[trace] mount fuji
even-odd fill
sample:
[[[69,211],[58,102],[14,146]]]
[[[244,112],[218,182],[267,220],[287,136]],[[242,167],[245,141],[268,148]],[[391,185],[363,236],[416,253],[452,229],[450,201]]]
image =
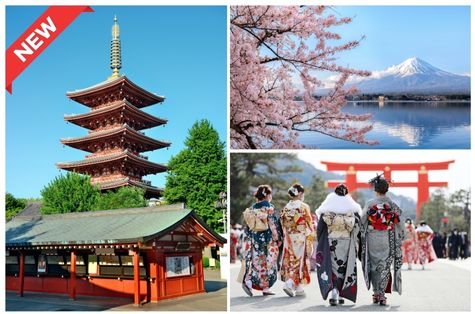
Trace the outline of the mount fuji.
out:
[[[460,75],[444,71],[416,57],[412,57],[397,65],[392,66],[382,71],[373,71],[369,77],[357,78],[349,81],[347,85],[355,85],[360,93],[386,93],[399,94],[403,93],[426,94],[433,94],[437,95],[444,94],[470,94],[470,76]]]

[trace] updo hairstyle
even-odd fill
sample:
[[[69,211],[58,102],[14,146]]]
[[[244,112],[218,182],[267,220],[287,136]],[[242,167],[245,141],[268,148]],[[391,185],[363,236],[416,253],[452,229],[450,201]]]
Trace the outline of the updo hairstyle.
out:
[[[348,189],[346,185],[344,184],[339,184],[335,189],[335,194],[336,194],[340,196],[344,196],[348,194]]]
[[[270,186],[268,185],[261,185],[259,186],[258,186],[254,194],[254,198],[255,197],[260,201],[264,200],[268,194],[269,195],[272,194],[272,190]]]
[[[295,183],[297,184],[293,184],[288,190],[288,195],[292,197],[296,197],[297,196],[301,193],[304,193],[304,188],[301,184]]]
[[[374,190],[375,191],[381,194],[385,194],[388,192],[389,186],[389,182],[383,177],[381,176],[384,174],[380,174],[378,175],[369,181],[369,183],[373,186]]]

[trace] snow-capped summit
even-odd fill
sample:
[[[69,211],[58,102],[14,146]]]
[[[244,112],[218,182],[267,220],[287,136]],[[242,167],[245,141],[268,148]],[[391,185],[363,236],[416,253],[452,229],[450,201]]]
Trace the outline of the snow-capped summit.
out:
[[[443,71],[420,59],[416,57],[411,57],[400,64],[389,67],[385,72],[397,75],[402,77],[417,74],[429,74],[440,75],[451,74],[451,73]]]
[[[356,86],[361,93],[413,93],[432,94],[455,93],[470,93],[470,77],[468,76],[451,73],[440,69],[416,57],[412,57],[397,65],[394,65],[382,71],[373,71],[369,77],[359,78],[348,83]]]

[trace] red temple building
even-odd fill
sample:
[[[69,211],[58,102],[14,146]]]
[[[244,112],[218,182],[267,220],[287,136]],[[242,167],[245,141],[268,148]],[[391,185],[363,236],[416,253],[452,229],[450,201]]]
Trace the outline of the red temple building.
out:
[[[70,162],[58,163],[57,167],[64,170],[85,174],[91,176],[91,184],[96,185],[102,190],[114,189],[124,186],[135,186],[145,189],[147,197],[158,197],[163,190],[151,185],[149,181],[142,180],[143,176],[167,171],[167,166],[149,161],[149,159],[140,153],[169,147],[170,143],[154,139],[145,135],[142,130],[166,124],[167,120],[156,117],[144,112],[142,108],[163,102],[165,98],[154,94],[138,86],[125,76],[118,74],[121,67],[121,56],[118,20],[114,17],[114,24],[112,28],[111,55],[111,68],[113,73],[106,81],[84,89],[66,93],[68,98],[92,109],[84,114],[65,116],[66,121],[72,123],[89,130],[88,134],[81,137],[61,139],[61,143],[90,153],[84,160]]]
[[[68,295],[73,300],[82,295],[129,298],[137,305],[190,294],[205,292],[202,253],[205,246],[222,246],[227,241],[208,227],[192,210],[185,208],[183,204],[175,204],[152,207],[34,216],[19,215],[6,224],[6,291],[16,291],[22,297],[25,292],[52,293]]]

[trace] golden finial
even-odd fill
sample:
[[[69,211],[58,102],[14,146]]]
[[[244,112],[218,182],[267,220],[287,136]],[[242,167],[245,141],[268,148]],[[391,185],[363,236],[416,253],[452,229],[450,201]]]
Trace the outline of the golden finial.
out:
[[[109,80],[114,79],[119,77],[119,70],[121,67],[121,54],[120,31],[117,18],[114,14],[114,23],[112,27],[112,33],[110,63],[110,67],[112,70],[112,75],[108,78]]]
[[[114,15],[114,23],[112,27],[112,39],[119,39],[120,31],[119,26],[117,20],[118,22],[116,15]]]

